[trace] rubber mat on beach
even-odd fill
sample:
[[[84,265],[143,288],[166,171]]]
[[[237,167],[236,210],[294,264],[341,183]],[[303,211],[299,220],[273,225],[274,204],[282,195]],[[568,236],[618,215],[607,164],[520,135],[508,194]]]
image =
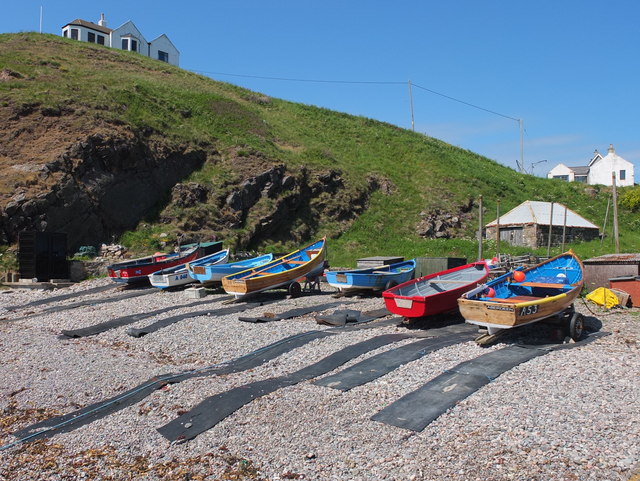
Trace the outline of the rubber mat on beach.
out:
[[[99,293],[119,287],[115,284],[109,284],[107,285],[99,286],[85,290],[72,292],[34,301],[21,305],[6,306],[6,309],[10,311],[32,307],[56,302],[75,297],[79,297],[87,295]]]
[[[11,319],[11,321],[16,321],[38,316],[44,313],[51,313],[60,312],[90,305],[92,306],[120,301],[137,297],[149,294],[151,290],[145,290],[141,291],[137,290],[132,292],[126,292],[123,294],[100,299],[92,299],[59,306],[54,306],[46,308],[39,312],[35,313],[30,313],[20,318]]]
[[[345,304],[345,302],[333,302],[315,306],[296,308],[279,314],[271,313],[264,313],[263,316],[253,317],[239,317],[238,320],[240,321],[254,323],[260,323],[283,320],[304,316],[310,313],[323,311],[337,306]]]
[[[388,344],[411,337],[405,334],[386,334],[363,341],[347,347],[328,356],[318,362],[286,376],[280,376],[254,382],[207,398],[191,410],[158,429],[159,433],[172,442],[178,442],[192,439],[203,432],[213,427],[229,415],[258,397],[266,395],[286,386],[290,386],[326,373],[363,354]]]
[[[191,303],[171,306],[153,311],[135,314],[124,316],[83,328],[71,330],[62,330],[59,339],[88,337],[99,334],[106,331],[134,323],[163,313],[182,308],[206,304],[201,301]],[[221,299],[217,299],[213,301],[208,302],[217,302]]]
[[[181,321],[185,319],[202,316],[208,316],[217,317],[240,312],[264,305],[264,303],[246,303],[215,310],[206,310],[193,312],[161,319],[143,328],[130,328],[126,331],[128,335],[138,338],[151,333],[155,332],[160,329]]]
[[[581,346],[610,333],[596,333],[577,343],[557,345],[514,345],[486,353],[476,358],[462,363],[438,376],[417,390],[407,394],[373,416],[372,420],[414,431],[421,431],[434,420],[461,401],[505,372],[520,364],[553,351]]]
[[[193,378],[235,373],[254,368],[283,354],[317,339],[329,336],[334,334],[326,331],[310,331],[288,337],[226,363],[194,371],[174,374],[167,374],[154,377],[136,387],[111,398],[85,407],[76,411],[42,421],[18,431],[12,434],[21,439],[15,443],[50,437],[58,433],[69,432],[89,423],[137,403],[158,389],[167,384],[173,384]]]
[[[389,350],[366,359],[338,373],[315,381],[315,384],[340,390],[347,391],[355,387],[365,384],[385,375],[401,366],[442,348],[470,340],[477,334],[473,332],[461,333],[453,333],[419,340],[397,348]]]

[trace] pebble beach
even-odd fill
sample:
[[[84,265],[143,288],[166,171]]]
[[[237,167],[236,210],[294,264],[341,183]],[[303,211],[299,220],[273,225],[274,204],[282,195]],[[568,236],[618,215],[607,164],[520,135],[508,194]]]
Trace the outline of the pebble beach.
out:
[[[514,343],[528,343],[527,336],[540,337],[548,334],[542,326],[507,336],[491,347],[480,347],[470,340],[439,349],[352,390],[342,391],[315,384],[312,379],[286,386],[251,401],[193,439],[172,443],[157,430],[206,399],[259,380],[289,375],[347,347],[383,334],[409,334],[407,338],[376,348],[323,375],[328,376],[375,355],[431,334],[428,322],[410,330],[391,315],[364,324],[358,329],[344,329],[316,323],[315,315],[346,309],[368,312],[385,307],[382,298],[373,296],[335,298],[335,290],[323,283],[322,292],[291,299],[280,293],[264,294],[245,311],[219,315],[229,297],[219,290],[195,300],[181,290],[108,288],[113,281],[102,277],[57,290],[0,289],[0,447],[0,480],[284,480],[640,480],[640,309],[605,309],[580,299],[575,303],[589,330],[610,333],[582,345],[553,351],[515,366],[468,396],[418,432],[375,421],[370,418],[395,401],[462,362]],[[281,340],[315,330],[331,332],[250,369],[226,374],[195,377],[158,388],[140,401],[67,432],[24,443],[15,433],[34,424],[117,396],[158,375],[198,371],[227,363]],[[140,319],[84,338],[61,337],[62,331],[79,329],[138,313]],[[272,316],[297,308],[319,306],[337,302],[333,308],[288,319],[256,323],[239,321],[240,316]],[[184,318],[141,337],[128,336],[127,331],[183,314]],[[212,311],[192,318],[186,314],[205,310]]]

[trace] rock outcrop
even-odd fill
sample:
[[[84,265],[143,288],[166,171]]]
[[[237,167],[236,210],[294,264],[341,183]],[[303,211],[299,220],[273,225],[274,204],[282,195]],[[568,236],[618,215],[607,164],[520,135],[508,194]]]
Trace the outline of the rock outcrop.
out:
[[[0,243],[14,243],[20,230],[30,230],[66,232],[71,250],[81,245],[97,245],[128,229],[133,229],[141,219],[158,211],[167,198],[167,194],[174,185],[195,170],[201,167],[207,158],[207,152],[181,147],[171,147],[127,132],[112,136],[93,134],[85,140],[74,144],[58,157],[40,167],[33,184],[47,185],[47,189],[30,189],[28,184],[19,186],[13,196],[0,211]]]

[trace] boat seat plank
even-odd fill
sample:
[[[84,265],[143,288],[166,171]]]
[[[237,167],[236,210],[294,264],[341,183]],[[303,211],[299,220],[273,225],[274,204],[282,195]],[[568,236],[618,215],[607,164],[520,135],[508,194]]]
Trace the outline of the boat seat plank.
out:
[[[515,296],[507,298],[487,298],[487,300],[502,303],[517,303],[533,301],[540,300],[541,297],[530,296],[526,296],[522,295],[523,296]]]
[[[300,265],[308,263],[310,261],[294,260],[291,260],[286,262],[286,263],[291,264],[296,264]]]
[[[518,285],[528,287],[533,287],[554,288],[564,288],[566,284],[556,283],[532,282],[525,282],[527,281],[515,284],[511,284],[514,285]]]
[[[453,284],[467,284],[472,282],[473,281],[465,280],[429,280],[429,283],[432,284],[446,283]]]

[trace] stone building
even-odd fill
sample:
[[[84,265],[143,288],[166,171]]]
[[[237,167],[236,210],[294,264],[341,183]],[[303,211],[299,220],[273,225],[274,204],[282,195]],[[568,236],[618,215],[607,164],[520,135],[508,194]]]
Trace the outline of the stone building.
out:
[[[487,239],[495,239],[499,228],[501,242],[507,242],[513,245],[535,248],[547,246],[549,241],[549,232],[551,228],[551,246],[557,246],[562,244],[564,234],[564,244],[579,241],[588,241],[599,237],[599,228],[591,222],[559,203],[536,201],[526,201],[485,226],[485,235]],[[553,203],[553,217],[550,223],[552,205]]]

